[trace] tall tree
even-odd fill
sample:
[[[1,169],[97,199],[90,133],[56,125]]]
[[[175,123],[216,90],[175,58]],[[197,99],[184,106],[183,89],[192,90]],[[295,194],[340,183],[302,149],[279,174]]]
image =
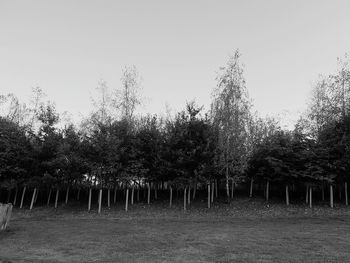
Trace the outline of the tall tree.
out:
[[[230,58],[226,65],[220,69],[221,71],[217,78],[218,82],[217,87],[214,91],[213,96],[213,101],[211,107],[211,114],[214,124],[218,127],[219,133],[219,145],[221,151],[220,160],[220,166],[225,175],[226,183],[226,194],[228,199],[230,197],[229,190],[229,181],[230,177],[239,176],[244,170],[247,158],[247,130],[249,119],[251,104],[248,97],[245,80],[243,74],[243,67],[240,61],[241,54],[237,51]]]
[[[0,116],[0,185],[6,183],[9,188],[14,187],[18,183],[22,183],[28,179],[30,173],[31,165],[33,159],[32,152],[32,148],[30,142],[25,133],[25,129],[19,126],[18,124],[4,118]]]
[[[138,72],[135,66],[130,67],[126,67],[123,69],[121,81],[122,81],[122,87],[120,90],[116,90],[115,95],[114,103],[115,107],[121,111],[121,117],[126,119],[130,124],[133,120],[136,108],[141,104],[140,93],[139,95],[140,89],[140,77]]]

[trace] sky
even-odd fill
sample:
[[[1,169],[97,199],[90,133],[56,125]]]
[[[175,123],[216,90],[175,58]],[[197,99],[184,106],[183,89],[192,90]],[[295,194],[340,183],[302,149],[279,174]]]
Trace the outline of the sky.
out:
[[[145,113],[165,113],[165,104],[176,111],[184,108],[186,101],[194,100],[209,109],[212,91],[216,85],[216,75],[236,49],[240,49],[248,91],[256,108],[262,116],[290,112],[289,117],[294,118],[305,109],[312,85],[318,78],[318,74],[330,74],[336,70],[336,59],[350,51],[350,1],[296,0],[292,1],[276,0],[235,1],[183,0],[172,1],[162,0],[133,1],[81,0],[38,1],[0,0],[0,94],[15,93],[22,101],[29,98],[33,87],[41,87],[49,98],[55,102],[58,111],[69,111],[75,121],[92,110],[91,97],[96,96],[96,87],[102,78],[111,89],[121,88],[121,76],[123,67],[132,65],[136,66],[142,79],[141,85],[144,102],[141,111]]]

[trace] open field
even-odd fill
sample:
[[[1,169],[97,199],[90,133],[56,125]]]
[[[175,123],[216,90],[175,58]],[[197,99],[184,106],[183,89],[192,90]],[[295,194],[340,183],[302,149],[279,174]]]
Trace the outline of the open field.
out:
[[[100,216],[95,212],[87,213],[83,207],[72,205],[55,210],[51,208],[36,208],[32,211],[15,209],[10,226],[5,232],[0,233],[0,257],[3,261],[22,262],[218,262],[346,262],[350,260],[350,209],[343,207],[331,209],[326,206],[320,206],[310,209],[300,204],[288,207],[275,203],[266,204],[263,200],[242,198],[229,204],[217,204],[210,210],[202,208],[202,203],[194,204],[185,214],[181,210],[180,203],[172,209],[167,208],[166,203],[159,202],[150,206],[139,204],[132,206],[129,212],[124,212],[121,205],[110,209],[104,209]]]

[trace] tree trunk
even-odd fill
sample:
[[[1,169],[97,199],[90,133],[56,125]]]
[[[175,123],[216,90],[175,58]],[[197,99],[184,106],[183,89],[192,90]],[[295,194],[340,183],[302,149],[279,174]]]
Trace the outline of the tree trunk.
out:
[[[108,188],[107,193],[107,205],[109,209],[110,207],[110,188]]]
[[[215,183],[215,198],[218,198],[218,183],[216,178]]]
[[[345,203],[347,207],[348,205],[348,197],[347,186],[347,182],[345,182],[344,185],[344,189],[345,199]]]
[[[254,179],[252,178],[250,182],[250,187],[249,196],[251,199],[253,192],[253,183]]]
[[[80,199],[80,194],[81,188],[78,188],[77,197],[77,201],[81,200]]]
[[[69,190],[70,190],[68,185],[66,192],[65,202],[66,206],[68,204],[69,194]]]
[[[334,185],[330,184],[330,207],[333,208],[334,207],[333,196],[333,186]]]
[[[57,208],[59,195],[59,189],[56,189],[56,193],[55,204],[55,208]]]
[[[287,184],[285,189],[286,195],[286,204],[288,207],[289,203],[289,188]]]
[[[30,209],[31,210],[32,210],[34,203],[37,190],[37,188],[34,188],[34,189],[31,202]]]
[[[186,196],[187,198],[186,190],[186,186],[184,189],[184,201],[183,199],[184,204],[184,208],[183,208],[185,212],[186,210]]]
[[[191,188],[189,185],[188,190],[188,201],[187,202],[189,206],[191,201],[191,199],[190,201],[191,197]]]
[[[15,206],[17,201],[18,189],[18,187],[16,187],[15,192],[15,194],[13,202],[13,206]]]
[[[24,186],[21,199],[20,208],[24,207],[23,206],[23,203],[26,190],[26,186]]]
[[[170,195],[169,206],[171,209],[172,205],[173,191],[172,186],[171,185],[169,188],[170,188]]]
[[[208,208],[212,207],[211,206],[211,200],[210,195],[211,191],[210,186],[210,182],[208,185],[208,198],[207,196],[208,204]]]
[[[12,194],[12,189],[9,189],[8,192],[7,199],[6,203],[8,204],[10,202],[11,192]]]
[[[116,204],[117,192],[117,188],[115,185],[114,191],[114,195],[113,200],[114,204]]]
[[[134,186],[132,186],[131,193],[131,205],[135,204],[134,203]]]
[[[312,188],[310,185],[309,190],[309,207],[312,208]]]
[[[36,204],[38,196],[39,190],[37,188],[36,194],[35,192],[34,204]]]
[[[227,199],[230,199],[229,186],[229,175],[228,168],[228,164],[226,164],[226,195]]]
[[[138,185],[137,190],[137,202],[139,202],[140,198],[140,188]]]
[[[267,180],[266,185],[266,201],[269,201],[269,180]]]
[[[98,214],[102,213],[101,212],[102,204],[102,196],[103,192],[101,187],[99,190],[99,194],[98,198],[99,196],[98,200],[99,198],[98,203],[98,207],[99,205],[98,210]]]
[[[47,206],[49,206],[50,202],[50,200],[52,192],[52,188],[50,188],[47,201]]]
[[[155,195],[155,200],[157,200],[157,184],[154,185],[155,189],[154,188]]]
[[[233,200],[234,190],[234,179],[232,179],[231,182],[231,197]]]
[[[147,203],[150,204],[150,193],[151,195],[150,190],[150,185],[148,182],[148,190],[147,199]]]
[[[211,203],[213,203],[214,199],[214,189],[215,191],[214,187],[214,183],[212,183],[211,188]]]
[[[322,181],[322,186],[321,191],[322,201],[326,200],[325,199],[325,193],[324,188],[324,184]]]
[[[88,204],[88,211],[92,210],[91,209],[91,205],[92,191],[91,187],[89,187],[89,191]]]
[[[129,192],[129,188],[127,188],[126,191],[126,196],[125,207],[125,211],[128,211],[128,204]]]
[[[309,188],[310,187],[306,186],[306,204],[308,204],[309,198]]]
[[[194,184],[193,195],[192,199],[194,200],[196,195],[197,187],[197,182]]]

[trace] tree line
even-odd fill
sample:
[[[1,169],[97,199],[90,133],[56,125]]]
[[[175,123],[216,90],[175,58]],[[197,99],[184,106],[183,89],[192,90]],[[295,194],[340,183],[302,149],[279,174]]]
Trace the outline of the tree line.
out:
[[[328,195],[330,207],[334,206],[334,190],[338,191],[340,200],[343,196],[348,206],[347,184],[350,165],[349,161],[350,123],[349,109],[350,105],[350,70],[347,56],[338,60],[339,68],[337,72],[328,76],[322,76],[315,85],[307,110],[300,118],[293,130],[283,130],[275,119],[259,117],[248,94],[240,53],[236,51],[218,73],[216,87],[213,91],[210,110],[206,112],[193,101],[187,103],[184,109],[172,116],[162,117],[154,115],[137,115],[136,110],[142,101],[139,94],[140,85],[138,72],[135,67],[125,67],[120,89],[110,90],[106,82],[100,81],[98,88],[99,96],[93,99],[93,111],[78,126],[71,123],[62,124],[62,117],[57,113],[54,103],[45,100],[41,88],[34,89],[30,105],[23,104],[12,94],[0,95],[1,114],[0,119],[0,201],[11,202],[19,207],[28,206],[31,210],[37,201],[58,207],[61,202],[68,203],[70,198],[87,200],[87,209],[91,210],[97,193],[98,212],[101,212],[103,201],[109,206],[121,198],[125,204],[125,210],[135,202],[143,201],[149,203],[165,193],[171,207],[175,196],[182,195],[184,210],[198,194],[205,196],[209,209],[215,197],[222,196],[227,201],[233,198],[237,191],[246,191],[249,196],[262,192],[268,201],[272,191],[276,195],[283,191],[286,204],[290,205],[290,195],[295,201],[303,198],[312,208],[313,194],[324,200]]]

